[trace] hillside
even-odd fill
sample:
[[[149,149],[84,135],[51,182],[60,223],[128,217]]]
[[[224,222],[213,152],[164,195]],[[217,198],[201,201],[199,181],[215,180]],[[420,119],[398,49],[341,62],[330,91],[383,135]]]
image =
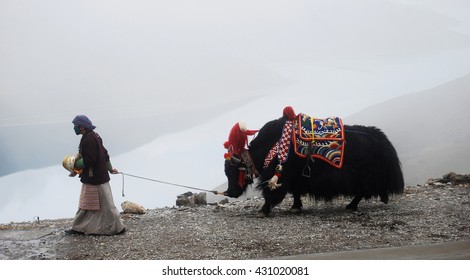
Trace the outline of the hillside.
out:
[[[470,103],[470,74],[426,91],[412,93],[372,106],[344,118],[344,122],[350,124],[358,124],[373,125],[379,127],[387,134],[398,151],[402,163],[406,184],[421,184],[434,174],[444,173],[452,170],[462,173],[470,172],[470,140],[470,111],[468,107]]]

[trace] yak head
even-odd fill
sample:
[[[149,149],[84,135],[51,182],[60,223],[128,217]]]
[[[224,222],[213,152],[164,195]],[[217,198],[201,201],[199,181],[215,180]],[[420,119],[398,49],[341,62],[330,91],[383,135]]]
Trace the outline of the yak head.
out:
[[[228,188],[223,194],[230,197],[234,197],[236,198],[243,194],[246,189],[247,185],[253,183],[252,175],[248,172],[246,164],[239,158],[235,156],[231,156],[230,158],[226,158],[225,163],[225,173],[227,177],[228,181]]]
[[[292,108],[289,106],[284,108],[282,117],[271,121],[267,123],[259,130],[248,130],[243,122],[236,123],[231,130],[228,139],[223,145],[227,150],[225,156],[225,173],[228,179],[228,189],[222,194],[232,197],[238,197],[246,191],[248,185],[253,183],[254,178],[263,179],[265,176],[270,178],[275,174],[274,167],[268,169],[267,173],[261,176],[260,171],[264,174],[262,167],[266,156],[281,137],[284,125],[288,119],[294,121],[297,117]],[[258,135],[248,144],[248,136],[253,136],[256,134]]]
[[[224,144],[224,146],[227,150],[227,152],[224,156],[225,160],[225,173],[228,179],[228,189],[223,194],[230,197],[238,197],[246,190],[246,186],[254,181],[252,180],[251,170],[247,169],[246,163],[242,160],[242,156],[244,153],[248,153],[246,147],[248,143],[248,136],[253,136],[258,130],[247,130],[246,125],[242,122],[238,122],[231,129],[228,139]]]

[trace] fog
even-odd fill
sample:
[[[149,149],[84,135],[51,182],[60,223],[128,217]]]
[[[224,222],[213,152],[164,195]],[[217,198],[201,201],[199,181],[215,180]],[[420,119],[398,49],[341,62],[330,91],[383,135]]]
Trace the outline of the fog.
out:
[[[177,183],[212,189],[224,183],[222,145],[232,125],[243,119],[251,129],[260,128],[265,122],[279,117],[285,105],[292,105],[296,111],[319,117],[334,115],[347,118],[377,104],[385,104],[407,94],[427,91],[465,77],[470,71],[470,5],[465,1],[151,1],[47,1],[0,1],[0,187],[3,194],[0,199],[0,223],[15,220],[31,220],[35,215],[43,218],[72,217],[76,210],[80,184],[77,178],[69,178],[60,164],[64,156],[76,153],[79,138],[73,134],[71,121],[76,114],[86,114],[92,119],[110,152],[114,165],[124,172]],[[114,175],[111,182],[117,205],[124,199],[133,200],[149,208],[173,205],[176,195],[188,190],[126,178],[126,197],[120,197],[122,180]],[[369,122],[375,115],[369,114],[353,121]]]
[[[84,111],[98,119],[161,114],[206,105],[219,105],[244,97],[254,98],[278,88],[295,84],[306,78],[338,83],[344,80],[335,73],[336,68],[348,68],[352,74],[358,75],[357,70],[367,71],[368,64],[382,62],[392,69],[397,59],[407,59],[409,64],[426,63],[430,56],[441,56],[446,62],[438,69],[426,69],[426,79],[438,83],[463,73],[461,57],[446,57],[445,51],[469,48],[468,20],[463,17],[469,6],[465,1],[413,1],[411,5],[406,1],[240,1],[152,1],[148,0],[128,1],[94,1],[46,0],[42,1],[2,1],[0,12],[0,77],[2,100],[0,123],[1,127],[22,124],[60,122],[68,122],[75,113]],[[370,96],[351,101],[350,108],[361,108]],[[315,72],[324,70],[321,64],[329,68],[331,77],[326,81]],[[392,93],[382,91],[370,103],[389,98]],[[348,94],[346,87],[338,95]],[[328,94],[329,92],[315,93],[306,91],[310,94]],[[416,61],[408,61],[412,55]]]

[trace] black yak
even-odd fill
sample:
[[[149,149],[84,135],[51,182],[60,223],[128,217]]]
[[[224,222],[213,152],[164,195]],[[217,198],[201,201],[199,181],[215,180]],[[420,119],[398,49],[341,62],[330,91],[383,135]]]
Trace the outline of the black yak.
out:
[[[225,173],[228,179],[228,188],[223,194],[230,197],[239,197],[256,178],[257,188],[261,190],[265,201],[260,211],[260,216],[267,216],[275,206],[282,202],[287,193],[292,193],[294,200],[291,210],[298,213],[302,207],[301,196],[306,195],[327,201],[339,196],[354,197],[346,207],[347,211],[356,211],[359,203],[363,198],[380,197],[382,202],[387,203],[390,195],[403,193],[404,181],[400,162],[395,149],[384,133],[379,128],[356,125],[344,125],[338,117],[335,124],[331,119],[319,121],[302,114],[296,115],[291,107],[286,107],[281,118],[268,122],[258,131],[248,131],[239,122],[232,128],[228,141],[223,145],[229,150],[225,155]],[[313,138],[318,136],[313,134],[314,129],[321,129],[331,121],[330,133],[326,138]],[[247,137],[256,133],[256,137],[249,143]],[[311,122],[310,131],[302,126]],[[340,139],[331,141],[330,136]],[[321,146],[314,148],[313,143]],[[305,137],[296,140],[301,135]]]

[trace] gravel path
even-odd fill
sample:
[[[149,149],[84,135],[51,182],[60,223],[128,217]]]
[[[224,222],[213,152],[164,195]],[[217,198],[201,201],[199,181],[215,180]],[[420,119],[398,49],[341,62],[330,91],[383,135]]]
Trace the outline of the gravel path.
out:
[[[438,183],[406,187],[403,195],[392,197],[388,206],[376,200],[362,201],[359,205],[359,212],[348,213],[344,209],[350,199],[337,199],[330,203],[318,202],[304,198],[304,212],[297,214],[289,213],[293,198],[287,196],[282,204],[276,207],[269,218],[257,218],[257,213],[264,201],[261,197],[241,201],[188,208],[171,208],[151,209],[142,215],[122,214],[127,231],[123,236],[68,236],[62,232],[71,226],[72,219],[52,220],[30,223],[0,225],[0,259],[56,259],[159,260],[198,260],[224,259],[228,260],[263,259],[284,256],[389,247],[432,244],[450,241],[470,240],[470,184],[455,185]]]

